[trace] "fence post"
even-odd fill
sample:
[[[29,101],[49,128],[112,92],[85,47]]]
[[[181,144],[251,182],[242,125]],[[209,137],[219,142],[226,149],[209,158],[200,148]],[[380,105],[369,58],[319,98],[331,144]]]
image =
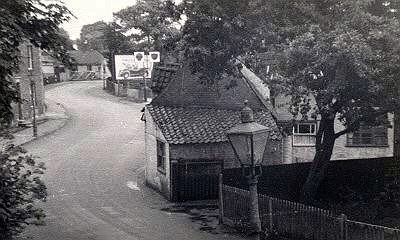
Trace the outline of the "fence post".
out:
[[[340,223],[340,239],[343,240],[347,240],[347,236],[346,227],[347,216],[345,214],[341,214],[340,217],[339,221]]]
[[[269,231],[272,231],[273,229],[273,213],[272,198],[270,197],[268,197],[268,209],[269,215],[268,213],[269,217]]]
[[[218,187],[219,195],[219,199],[218,203],[219,207],[219,224],[223,224],[224,211],[223,200],[223,175],[221,172],[219,175],[219,189]]]

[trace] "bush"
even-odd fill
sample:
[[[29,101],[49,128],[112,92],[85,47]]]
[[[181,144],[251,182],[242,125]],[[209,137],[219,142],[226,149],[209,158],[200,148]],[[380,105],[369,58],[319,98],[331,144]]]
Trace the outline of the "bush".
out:
[[[42,209],[36,206],[37,202],[46,200],[47,192],[46,187],[40,178],[45,168],[43,163],[37,163],[32,156],[28,154],[22,147],[6,144],[0,151],[0,235],[2,240],[11,240],[21,233],[26,226],[31,224],[38,225],[42,224],[45,216]]]

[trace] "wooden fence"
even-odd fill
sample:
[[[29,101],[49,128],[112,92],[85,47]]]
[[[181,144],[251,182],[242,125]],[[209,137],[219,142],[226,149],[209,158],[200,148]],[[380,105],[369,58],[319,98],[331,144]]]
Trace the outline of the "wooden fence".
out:
[[[400,230],[349,220],[344,214],[340,214],[294,202],[270,197],[263,195],[259,195],[260,216],[262,224],[263,230],[275,231],[283,235],[300,238],[314,240],[400,240]],[[222,220],[227,223],[237,226],[245,226],[248,222],[249,202],[249,192],[245,190],[223,185],[222,190]]]

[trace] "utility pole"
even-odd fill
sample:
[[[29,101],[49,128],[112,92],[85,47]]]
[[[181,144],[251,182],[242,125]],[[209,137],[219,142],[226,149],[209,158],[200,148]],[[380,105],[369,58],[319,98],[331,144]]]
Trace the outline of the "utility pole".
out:
[[[21,95],[21,88],[20,83],[21,77],[15,77],[16,86],[18,99],[19,99],[17,104],[18,110],[18,121],[21,121],[23,118],[22,112]]]
[[[144,71],[143,72],[144,91],[144,102],[147,102],[147,76],[146,76],[147,74],[146,73],[148,72]],[[144,60],[146,65],[145,68],[147,69],[149,68],[148,63],[148,57],[149,57],[147,53],[147,57],[145,52],[145,58]]]
[[[33,137],[37,138],[37,131],[36,114],[36,85],[34,81],[35,80],[31,80],[30,82],[31,90],[31,106],[33,115],[32,116],[33,133]]]

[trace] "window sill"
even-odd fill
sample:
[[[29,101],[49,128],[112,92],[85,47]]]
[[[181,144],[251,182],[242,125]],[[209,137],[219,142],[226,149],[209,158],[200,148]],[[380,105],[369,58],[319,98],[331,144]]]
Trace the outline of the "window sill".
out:
[[[301,144],[293,144],[293,147],[315,147],[315,144],[303,144],[305,145]]]
[[[346,144],[345,147],[354,148],[387,148],[389,147],[388,143],[387,145],[367,145],[359,144],[361,145],[350,144]]]
[[[157,171],[162,174],[165,175],[166,175],[166,170],[162,168],[158,167],[157,166]]]

